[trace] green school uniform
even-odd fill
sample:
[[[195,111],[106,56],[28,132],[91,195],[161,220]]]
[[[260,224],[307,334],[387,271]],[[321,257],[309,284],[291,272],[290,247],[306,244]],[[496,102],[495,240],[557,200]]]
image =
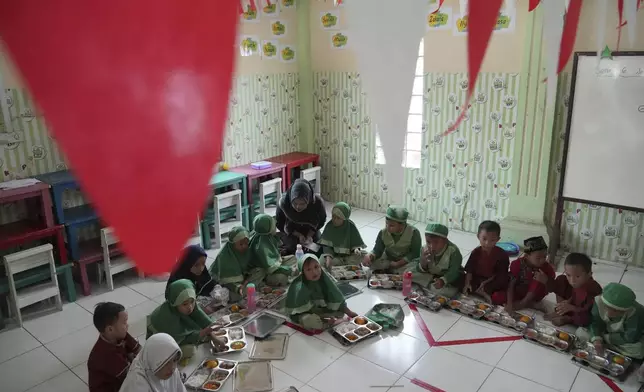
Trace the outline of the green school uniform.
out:
[[[341,226],[335,226],[331,220],[326,225],[318,243],[323,246],[322,261],[327,257],[332,257],[332,266],[341,265],[360,265],[363,255],[354,253],[356,249],[364,249],[366,246],[354,222],[349,219],[351,212],[351,208],[347,203],[339,202],[332,208],[332,215],[342,218],[344,221]]]
[[[279,241],[276,235],[276,226],[275,219],[265,214],[258,214],[254,220],[253,224],[254,230],[250,236],[250,249],[252,253],[252,257],[250,265],[253,268],[259,268],[264,271],[266,284],[270,286],[284,286],[288,284],[288,279],[291,274],[290,266],[297,262],[294,256],[281,257],[279,250]]]
[[[318,263],[318,258],[312,254],[305,254],[298,263],[300,274],[290,285],[287,293],[286,302],[286,312],[292,320],[308,329],[315,330],[323,329],[325,326],[323,319],[331,317],[338,318],[343,316],[346,303],[343,295],[340,291],[331,277],[323,270],[320,279],[316,281],[310,281],[305,278],[303,271],[304,262],[311,259]]]
[[[166,333],[173,337],[180,347],[185,357],[190,357],[194,355],[197,345],[208,341],[210,337],[201,337],[199,334],[202,329],[210,325],[212,321],[200,307],[196,303],[193,312],[189,315],[184,315],[177,310],[177,306],[181,304],[188,299],[196,299],[195,289],[193,283],[186,279],[180,279],[170,284],[167,297],[165,302],[156,308],[148,318],[146,339],[156,333]]]

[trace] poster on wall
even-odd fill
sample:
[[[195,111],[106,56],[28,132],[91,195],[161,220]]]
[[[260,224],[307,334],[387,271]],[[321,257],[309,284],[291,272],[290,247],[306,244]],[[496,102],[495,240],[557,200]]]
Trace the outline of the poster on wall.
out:
[[[240,36],[240,42],[239,46],[240,50],[240,56],[246,57],[255,55],[259,53],[259,40],[257,36],[245,35]]]
[[[441,7],[439,11],[435,13],[433,13],[434,8],[432,6],[432,10],[429,11],[426,19],[426,23],[427,31],[448,30],[452,28],[453,22],[453,15],[451,7]]]
[[[330,41],[331,49],[342,50],[348,48],[349,42],[348,33],[345,31],[338,31],[340,32],[330,33]]]
[[[296,0],[281,0],[280,3],[281,9],[294,8],[296,7]]]
[[[328,11],[324,11],[320,13],[320,18],[319,18],[322,29],[329,30],[339,29],[339,12],[336,10],[330,10]]]
[[[250,4],[246,6],[246,10],[240,15],[242,22],[247,23],[259,23],[259,14],[257,9],[253,9]]]
[[[510,13],[503,8],[499,14],[496,25],[494,29],[494,33],[511,33],[515,31],[516,17],[516,10],[510,10]],[[454,21],[453,30],[453,34],[456,35],[466,36],[468,31],[468,15],[462,16],[461,13],[454,13],[453,17]]]
[[[262,13],[267,17],[271,18],[275,18],[279,16],[280,10],[279,6],[277,1],[272,1],[269,6],[267,2],[262,8]]]
[[[287,23],[283,20],[276,20],[271,23],[271,35],[277,37],[283,37],[286,35],[287,29]]]
[[[283,44],[279,46],[279,57],[281,62],[286,63],[292,63],[296,61],[296,52],[295,45],[285,44]]]
[[[266,59],[271,60],[277,59],[277,53],[279,45],[279,40],[263,40],[261,47],[261,54],[262,58]]]

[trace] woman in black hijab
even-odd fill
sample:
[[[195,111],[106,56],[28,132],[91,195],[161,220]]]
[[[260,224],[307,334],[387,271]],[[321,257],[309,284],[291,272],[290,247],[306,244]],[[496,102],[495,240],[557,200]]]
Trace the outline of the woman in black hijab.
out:
[[[201,246],[197,245],[192,245],[185,248],[181,259],[175,266],[168,280],[165,293],[167,298],[169,285],[177,280],[184,279],[190,280],[194,285],[197,296],[210,296],[211,291],[214,289],[215,284],[208,271],[205,267],[207,254]]]
[[[320,235],[320,231],[325,225],[327,216],[323,200],[320,196],[315,194],[313,188],[309,182],[303,179],[297,179],[280,199],[276,213],[276,227],[283,233],[282,238],[282,254],[295,254],[297,244],[303,245],[311,242],[316,243],[319,239]]]

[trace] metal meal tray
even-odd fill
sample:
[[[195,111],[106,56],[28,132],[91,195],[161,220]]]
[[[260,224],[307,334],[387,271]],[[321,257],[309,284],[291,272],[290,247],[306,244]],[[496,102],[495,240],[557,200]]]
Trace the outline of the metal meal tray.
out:
[[[632,359],[609,349],[604,349],[604,356],[597,355],[595,348],[591,343],[579,343],[572,349],[572,361],[579,366],[600,375],[607,376],[619,381],[624,381],[632,369]]]
[[[484,315],[485,319],[495,323],[521,332],[533,322],[534,318],[519,312],[514,312],[510,314],[506,311],[503,306],[496,306]]]
[[[227,349],[223,351],[219,351],[212,340],[210,343],[211,345],[211,350],[213,354],[224,354],[243,350],[247,344],[243,327],[233,327],[218,330],[213,332],[217,338],[221,339],[223,338],[226,345]]]
[[[447,304],[449,300],[445,297],[440,295],[436,295],[422,290],[414,291],[407,297],[405,299],[407,302],[416,304],[433,312],[437,312],[441,310],[443,306]]]
[[[237,365],[237,361],[215,358],[207,358],[200,363],[200,364],[191,374],[187,379],[184,384],[188,389],[200,391],[218,391],[229,377]],[[212,382],[218,384],[210,388],[205,384]]]
[[[361,293],[361,290],[355,287],[348,282],[347,281],[343,281],[343,282],[336,283],[339,290],[340,290],[344,297],[346,299]]]
[[[398,274],[374,274],[369,277],[367,284],[368,287],[374,289],[387,289],[402,290],[402,275]]]
[[[220,327],[226,327],[237,324],[244,320],[248,318],[249,313],[245,306],[240,304],[232,304],[213,313],[210,316],[213,321],[215,326]]]
[[[254,318],[244,325],[244,329],[245,333],[260,339],[264,338],[279,328],[286,321],[284,318],[278,317],[268,313],[264,313]]]
[[[274,334],[262,340],[256,339],[250,353],[249,358],[255,360],[280,360],[285,358],[288,346],[289,334]]]
[[[451,309],[455,311],[469,316],[476,319],[480,319],[486,315],[492,307],[492,306],[482,301],[477,301],[472,299],[466,298],[461,298],[457,299],[454,299],[447,302],[447,306]]]
[[[276,288],[265,286],[256,294],[256,306],[259,308],[269,308],[276,303],[286,296],[286,288]]]
[[[565,331],[546,324],[538,322],[534,322],[523,330],[523,338],[529,341],[561,352],[565,352],[575,345],[577,339],[575,335]]]
[[[268,361],[255,361],[251,362],[239,362],[234,374],[233,383],[233,392],[258,392],[271,391],[273,388],[273,372],[271,363]]]
[[[351,344],[356,343],[368,337],[378,333],[383,327],[364,316],[358,316],[348,321],[337,325],[332,328],[333,332],[339,335],[347,342]]]
[[[336,266],[332,267],[330,272],[331,276],[338,280],[351,280],[366,279],[366,273],[362,270],[360,266],[346,265],[348,266]]]

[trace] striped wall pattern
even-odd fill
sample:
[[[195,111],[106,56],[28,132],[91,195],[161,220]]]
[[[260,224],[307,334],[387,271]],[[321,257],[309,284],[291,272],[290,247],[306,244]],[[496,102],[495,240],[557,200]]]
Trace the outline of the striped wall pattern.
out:
[[[453,228],[475,232],[480,221],[487,219],[502,220],[508,211],[516,118],[519,78],[517,74],[484,73],[480,75],[467,117],[456,132],[444,137],[439,136],[458,115],[460,107],[465,101],[468,83],[466,74],[431,73],[425,76],[424,90],[425,102],[421,169],[405,169],[405,205],[410,211],[413,219],[421,221],[438,220]],[[330,200],[344,200],[355,206],[378,211],[384,210],[390,201],[387,184],[380,166],[375,164],[375,140],[365,94],[362,90],[359,75],[355,73],[327,73],[314,74],[314,102],[315,144],[321,155],[324,197]]]
[[[564,206],[564,215],[562,227],[562,248],[566,251],[584,252],[593,258],[644,266],[644,228],[641,215],[637,213],[579,203],[566,202]],[[568,112],[569,95],[571,83],[571,74],[560,74],[559,81],[559,90],[555,117],[553,142],[548,189],[548,202],[546,208],[546,217],[550,225],[554,224],[556,205],[563,154],[564,138]]]

